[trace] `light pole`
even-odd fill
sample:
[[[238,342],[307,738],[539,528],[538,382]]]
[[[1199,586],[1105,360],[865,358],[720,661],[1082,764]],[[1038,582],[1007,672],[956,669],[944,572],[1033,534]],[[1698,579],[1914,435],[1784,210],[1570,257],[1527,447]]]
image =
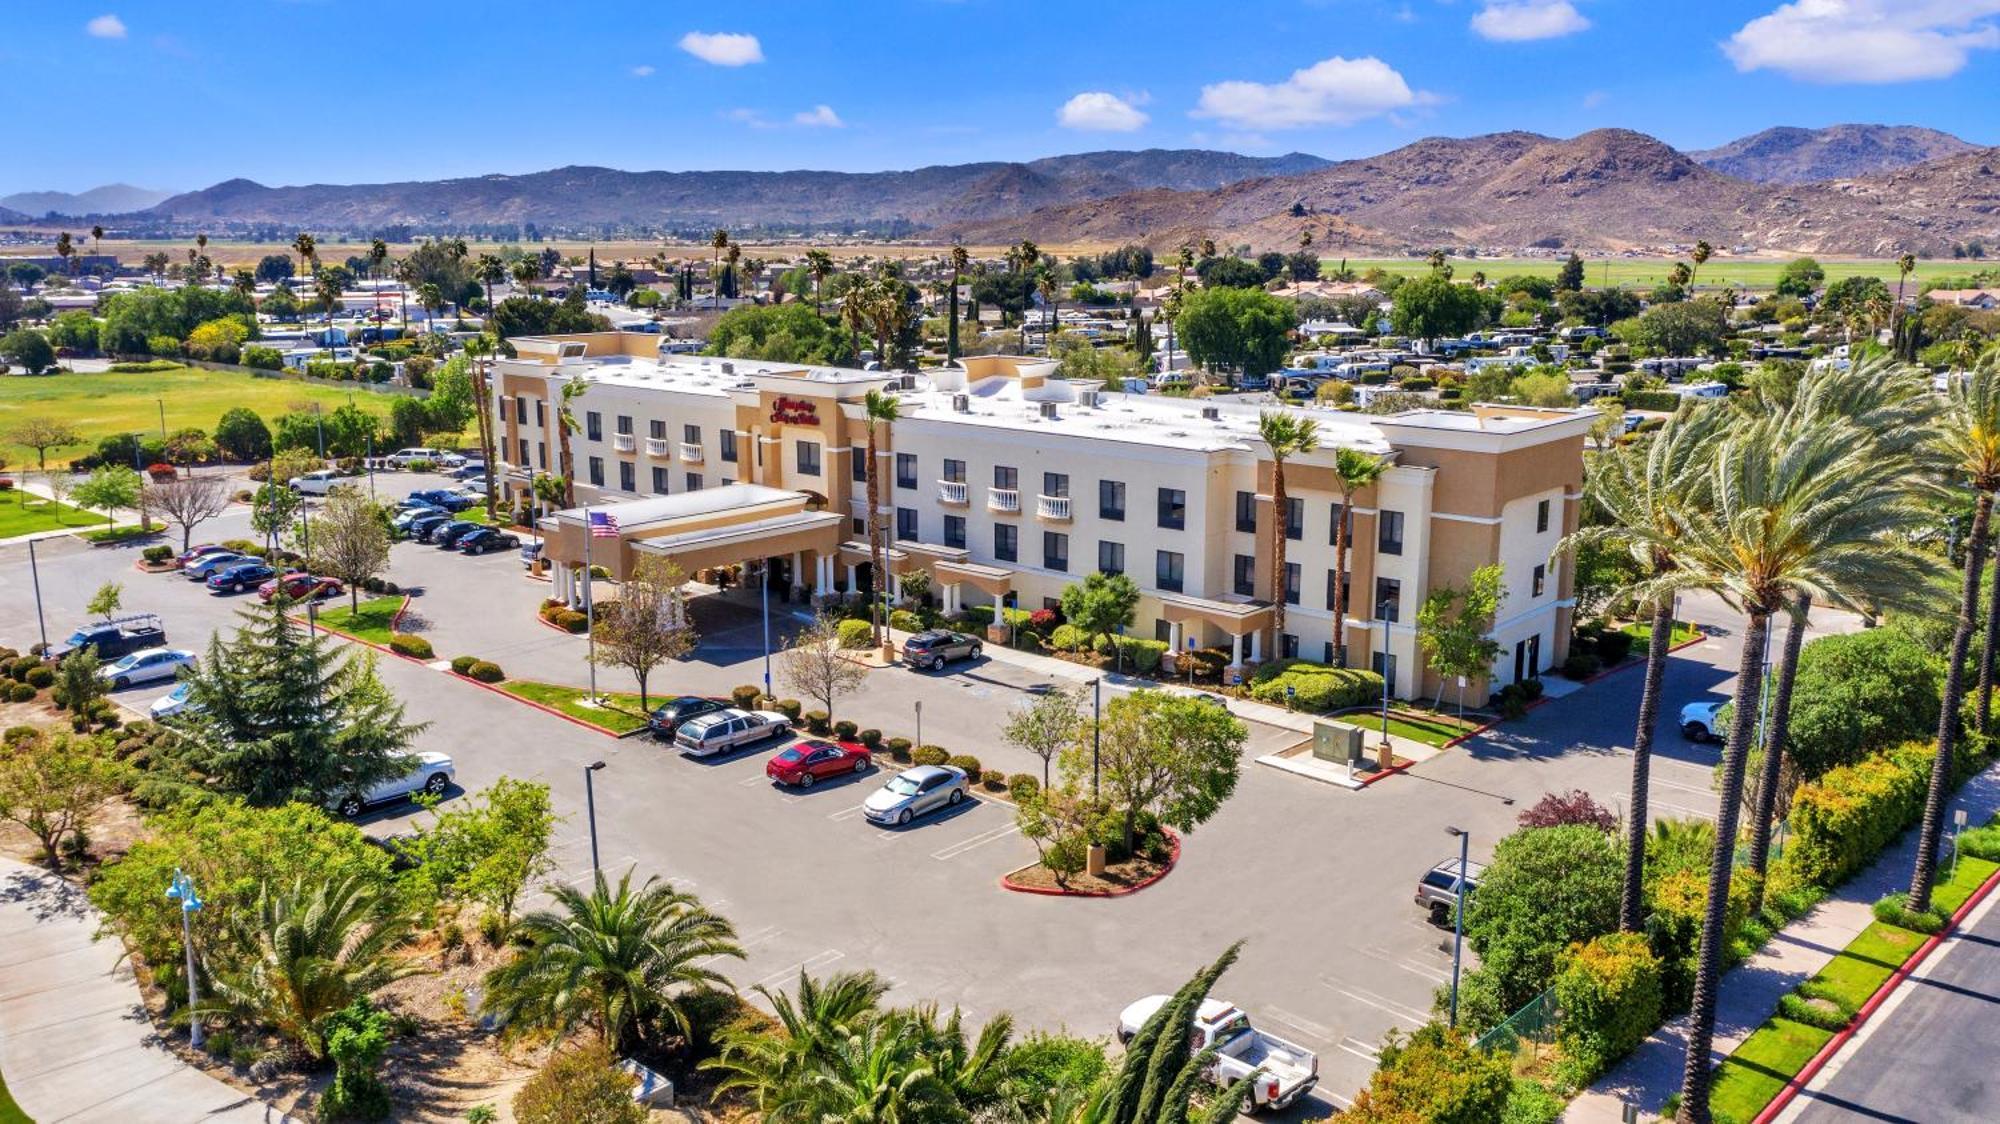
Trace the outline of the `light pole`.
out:
[[[306,607],[309,629],[309,636],[316,636],[316,621],[319,605],[318,600],[308,600]]]
[[[763,674],[764,693],[767,697],[772,696],[771,643],[770,636],[768,565],[769,558],[759,561],[758,574],[762,620]]]
[[[914,704],[914,708],[916,725],[916,743],[919,748],[924,744],[921,734],[922,710],[922,702],[919,698]]]
[[[1102,676],[1091,681],[1093,697],[1092,758],[1093,786],[1093,798],[1098,797],[1100,792],[1101,708],[1101,692]]]
[[[38,630],[44,650],[47,650],[47,638],[41,591],[39,584],[39,574],[34,539],[30,538],[28,544],[31,569],[31,576],[35,598]]]
[[[168,898],[179,902],[183,920],[183,940],[186,962],[187,1001],[190,1014],[190,1042],[195,1049],[202,1049],[204,1041],[203,1029],[196,1010],[198,1005],[198,990],[195,961],[191,935],[191,918],[203,905],[192,879],[177,867],[166,894]]]
[[[1390,716],[1391,678],[1390,674],[1391,662],[1390,640],[1391,626],[1384,612],[1386,605],[1378,606],[1378,620],[1382,627],[1382,650],[1381,673],[1383,680],[1382,710],[1381,715],[1383,745],[1391,744],[1389,732]]]
[[[166,440],[167,434],[166,420],[164,413],[164,402],[163,398],[156,398],[156,402],[159,408],[160,429],[162,440]]]
[[[593,774],[605,768],[605,761],[599,760],[584,766],[584,773],[586,788],[587,816],[588,822],[593,876],[601,880],[598,838],[594,802],[594,783]]]
[[[1458,838],[1460,842],[1460,862],[1455,890],[1455,908],[1453,962],[1449,1011],[1449,1025],[1455,1029],[1456,1023],[1462,952],[1464,910],[1469,869],[1469,831],[1448,825],[1447,834]]]

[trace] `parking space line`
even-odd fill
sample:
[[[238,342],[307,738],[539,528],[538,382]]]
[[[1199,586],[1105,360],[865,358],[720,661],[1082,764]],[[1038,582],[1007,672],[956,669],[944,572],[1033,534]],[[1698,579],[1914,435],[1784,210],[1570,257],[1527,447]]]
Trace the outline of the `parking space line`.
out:
[[[1266,1017],[1284,1024],[1322,1042],[1332,1041],[1333,1035],[1331,1029],[1282,1008],[1266,1005],[1261,1010]]]
[[[948,861],[958,856],[988,844],[1018,833],[1020,829],[1018,823],[1010,823],[1000,827],[991,829],[955,844],[950,845],[932,853],[932,857],[940,861]]]
[[[854,805],[828,815],[828,819],[836,821],[842,821],[850,819],[861,814],[866,803],[858,803]]]
[[[1687,814],[1701,819],[1714,820],[1717,814],[1715,810],[1705,810],[1649,798],[1648,805],[1649,818],[1659,818],[1655,813],[1659,808]],[[1628,807],[1630,803],[1629,793],[1619,795],[1619,799],[1623,800]]]
[[[1442,968],[1410,958],[1405,954],[1377,946],[1361,946],[1360,951],[1434,983],[1444,983],[1448,978],[1448,972]]]
[[[819,954],[755,981],[755,985],[769,986],[782,981],[794,979],[802,972],[810,973],[844,958],[844,953],[833,949],[827,949]]]
[[[1653,786],[1669,788],[1711,796],[1715,795],[1714,787],[1705,785],[1699,786],[1653,777],[1649,783]]]
[[[1344,1036],[1337,1045],[1339,1049],[1373,1063],[1379,1061],[1379,1053],[1378,1049],[1350,1036]]]
[[[1364,989],[1343,984],[1323,975],[1319,981],[1329,989],[1390,1015],[1400,1022],[1408,1021],[1419,1025],[1429,1020],[1429,1014]]]

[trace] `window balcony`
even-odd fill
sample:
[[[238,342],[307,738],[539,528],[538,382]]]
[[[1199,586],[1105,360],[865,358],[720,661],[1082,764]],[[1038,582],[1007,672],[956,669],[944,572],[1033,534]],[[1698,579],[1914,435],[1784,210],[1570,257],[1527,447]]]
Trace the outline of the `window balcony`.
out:
[[[698,464],[704,462],[704,448],[700,443],[682,442],[680,446],[680,458],[683,463]]]
[[[1071,521],[1071,498],[1066,496],[1039,495],[1037,509],[1039,518],[1052,521],[1067,522]]]
[[[962,481],[951,481],[942,480],[937,481],[938,489],[938,498],[940,503],[955,506],[965,506],[968,502],[967,484]]]
[[[621,453],[631,453],[636,451],[636,437],[631,434],[614,434],[611,439],[614,451]]]
[[[649,457],[660,458],[666,458],[671,456],[669,442],[661,438],[646,438],[645,452]]]
[[[1017,513],[1021,510],[1019,489],[989,488],[987,493],[988,507],[991,511],[1007,513]]]

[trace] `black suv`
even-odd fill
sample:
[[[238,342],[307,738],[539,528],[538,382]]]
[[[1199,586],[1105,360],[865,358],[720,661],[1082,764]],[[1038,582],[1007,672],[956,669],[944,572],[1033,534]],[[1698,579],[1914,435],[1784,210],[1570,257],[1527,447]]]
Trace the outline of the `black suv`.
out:
[[[694,718],[727,709],[728,703],[714,699],[692,696],[681,696],[673,699],[656,708],[648,717],[647,724],[649,731],[657,736],[671,741],[681,725]]]
[[[914,634],[905,641],[902,650],[902,658],[909,665],[942,671],[948,661],[964,658],[979,658],[982,648],[981,642],[973,636],[939,629],[934,629]]]

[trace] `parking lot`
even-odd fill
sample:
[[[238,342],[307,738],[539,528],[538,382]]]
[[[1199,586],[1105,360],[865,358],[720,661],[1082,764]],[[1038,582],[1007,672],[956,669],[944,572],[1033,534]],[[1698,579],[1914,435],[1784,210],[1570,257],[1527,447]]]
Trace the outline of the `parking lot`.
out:
[[[1022,1025],[1107,1035],[1120,1008],[1145,993],[1169,991],[1233,940],[1248,940],[1243,957],[1217,990],[1271,1029],[1320,1053],[1322,1090],[1292,1115],[1325,1114],[1364,1082],[1384,1032],[1420,1024],[1450,969],[1450,932],[1431,927],[1411,899],[1417,877],[1454,848],[1444,826],[1468,828],[1480,858],[1542,792],[1578,788],[1623,804],[1640,675],[1625,671],[1361,793],[1246,764],[1235,798],[1188,839],[1180,866],[1157,886],[1116,901],[1067,900],[1005,892],[999,876],[1034,859],[1005,802],[988,794],[902,829],[879,829],[860,817],[859,802],[886,778],[880,770],[796,792],[773,787],[762,768],[778,743],[705,762],[682,758],[648,737],[613,740],[410,661],[383,656],[382,672],[415,719],[432,723],[420,746],[452,753],[466,791],[506,775],[546,780],[567,817],[555,848],[563,880],[588,880],[590,856],[584,811],[584,765],[604,760],[594,788],[603,868],[671,878],[729,916],[742,932],[746,961],[721,967],[737,985],[786,986],[800,971],[872,968],[893,982],[895,1000],[959,1004],[975,1019],[1010,1010]],[[412,626],[430,635],[440,657],[473,653],[500,663],[511,676],[585,683],[584,641],[544,626],[533,613],[544,592],[508,553],[469,558],[417,544],[395,546],[388,577],[414,590]],[[937,674],[879,669],[839,713],[891,735],[915,736],[916,703],[923,702],[923,737],[1008,772],[1040,772],[1040,762],[1000,742],[1004,714],[1047,679],[991,657]],[[65,537],[37,547],[50,635],[66,635],[99,583],[123,581],[127,609],[162,614],[173,646],[200,650],[245,599],[214,596],[177,576],[135,573],[137,547],[95,548]],[[1726,634],[1686,651],[1670,668],[1653,802],[1655,815],[1714,814],[1707,779],[1715,749],[1685,744],[1671,725],[1680,702],[1726,689],[1735,648]],[[761,679],[761,613],[742,595],[701,606],[705,644],[690,660],[655,673],[656,692],[714,694]],[[25,547],[0,545],[0,641],[23,648],[37,637]],[[247,536],[247,513],[240,508],[198,530],[197,541]],[[416,817],[406,804],[365,815],[369,832],[395,832]],[[1253,725],[1250,758],[1298,740],[1290,731]],[[167,688],[156,684],[119,693],[139,711]],[[423,477],[378,478],[384,497],[424,484]],[[1726,609],[1695,605],[1719,630],[1734,627]],[[796,621],[795,607],[773,602],[774,628]],[[630,690],[629,678],[604,670],[605,687]]]

